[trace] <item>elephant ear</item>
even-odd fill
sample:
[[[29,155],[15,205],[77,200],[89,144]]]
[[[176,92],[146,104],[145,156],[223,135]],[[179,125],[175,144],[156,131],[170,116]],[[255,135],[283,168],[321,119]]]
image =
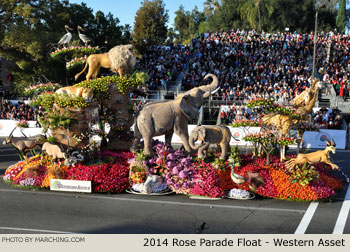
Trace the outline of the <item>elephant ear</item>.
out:
[[[202,127],[203,128],[201,128],[198,130],[200,134],[201,134],[203,139],[201,140],[204,141],[205,141],[206,135],[206,129]]]
[[[180,109],[188,118],[193,119],[197,119],[198,117],[199,112],[197,108],[192,104],[191,99],[193,99],[194,98],[190,96],[192,95],[184,95],[181,99],[179,106]]]
[[[190,134],[191,137],[193,137],[193,139],[198,139],[198,131],[194,129],[193,129]]]

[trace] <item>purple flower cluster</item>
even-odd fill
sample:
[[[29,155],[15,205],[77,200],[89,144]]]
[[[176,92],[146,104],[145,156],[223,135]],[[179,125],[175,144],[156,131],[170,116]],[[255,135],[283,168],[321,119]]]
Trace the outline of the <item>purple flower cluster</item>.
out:
[[[153,148],[157,154],[152,158],[147,160],[146,163],[147,167],[149,167],[149,171],[152,175],[155,171],[155,167],[163,166],[164,170],[163,174],[161,174],[164,178],[168,186],[177,193],[188,193],[192,187],[193,183],[192,179],[195,174],[195,170],[192,165],[191,159],[189,156],[185,157],[184,152],[180,150],[175,150],[161,142],[155,140]]]
[[[36,181],[34,178],[28,177],[30,178],[27,178],[23,180],[22,180],[18,183],[22,186],[34,186]]]

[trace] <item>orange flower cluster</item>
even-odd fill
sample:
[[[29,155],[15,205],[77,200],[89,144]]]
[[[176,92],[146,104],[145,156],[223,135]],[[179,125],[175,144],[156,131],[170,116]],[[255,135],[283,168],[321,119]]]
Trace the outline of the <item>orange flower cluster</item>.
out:
[[[302,186],[298,183],[291,183],[290,181],[290,177],[284,172],[285,171],[272,169],[270,172],[270,174],[276,187],[277,191],[277,197],[281,199],[282,199],[305,200],[310,201],[319,199],[318,195],[313,191],[311,187],[307,185],[303,186]]]

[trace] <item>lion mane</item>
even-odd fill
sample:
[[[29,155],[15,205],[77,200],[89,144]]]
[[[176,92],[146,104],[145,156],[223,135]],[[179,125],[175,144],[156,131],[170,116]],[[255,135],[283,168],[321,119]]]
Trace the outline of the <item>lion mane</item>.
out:
[[[113,71],[117,71],[115,70],[121,69],[123,73],[125,73],[132,72],[135,66],[136,62],[136,58],[133,53],[133,48],[131,44],[127,44],[129,45],[122,45],[116,46],[109,50],[108,55],[111,65],[112,72]]]

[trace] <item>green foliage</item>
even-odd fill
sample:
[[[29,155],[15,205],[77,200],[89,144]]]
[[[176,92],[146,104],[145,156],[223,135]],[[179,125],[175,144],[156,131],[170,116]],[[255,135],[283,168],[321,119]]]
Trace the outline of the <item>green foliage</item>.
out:
[[[74,96],[70,96],[66,94],[55,94],[53,95],[54,97],[55,103],[58,107],[62,108],[66,108],[73,107],[78,109],[80,108],[84,108],[88,106],[87,102],[85,101],[83,97]]]
[[[48,142],[53,144],[57,143],[57,139],[55,137],[51,136],[49,136],[47,140],[48,140]]]
[[[302,168],[298,168],[300,167],[298,165],[293,168],[289,170],[291,177],[291,182],[294,183],[298,183],[303,186],[306,185],[308,185],[310,182],[319,178],[319,173],[315,170],[314,166],[308,164],[304,164]]]
[[[96,96],[101,99],[105,99],[109,97],[108,89],[108,85],[114,83],[118,86],[118,91],[123,94],[126,92],[129,87],[138,87],[143,85],[147,82],[149,78],[147,74],[143,72],[136,72],[130,77],[120,78],[120,77],[116,75],[112,76],[107,76],[95,79],[89,81],[85,80],[75,85],[94,89],[95,96]]]
[[[50,128],[52,129],[63,128],[67,129],[73,124],[78,122],[69,111],[65,110],[66,111],[61,111],[54,109],[50,109],[52,110],[47,110],[45,116],[43,117],[39,117],[39,119],[38,120],[43,127],[45,132]]]
[[[219,170],[223,170],[224,172],[226,165],[226,161],[222,159],[216,158],[215,159],[212,163],[212,166]]]
[[[168,14],[164,4],[162,0],[154,0],[150,1],[146,0],[141,3],[142,5],[136,13],[134,25],[133,36],[132,36],[136,49],[142,53],[149,47],[153,45],[162,45],[166,41],[167,35],[167,28],[166,24],[168,20]]]
[[[231,150],[229,154],[229,157],[228,158],[230,162],[234,163],[234,166],[238,167],[241,166],[241,161],[240,152],[238,146],[239,145],[235,145]]]
[[[337,16],[336,21],[337,31],[341,33],[343,33],[345,32],[346,20],[346,0],[340,0],[339,3],[338,13]]]
[[[185,11],[183,6],[181,5],[180,4],[179,10],[175,12],[176,16],[174,21],[175,23],[175,30],[179,32],[179,36],[178,38],[180,42],[184,44],[184,43],[189,44],[192,38],[194,38],[198,32],[201,21],[202,23],[205,19],[203,12],[199,12],[197,6],[191,11],[193,12]]]
[[[41,106],[47,111],[48,111],[52,109],[54,104],[61,108],[72,107],[74,107],[78,109],[80,108],[84,108],[88,106],[87,102],[81,97],[73,96],[69,96],[65,94],[47,93],[41,95],[30,103],[31,106],[37,107]]]
[[[224,0],[220,1],[216,0],[208,0],[203,3],[204,9],[202,14],[204,18],[197,27],[197,32],[200,33],[226,31],[233,29],[250,29],[263,30],[266,32],[283,32],[288,27],[291,32],[296,31],[302,33],[314,31],[315,21],[316,0],[305,0],[303,1],[297,0]],[[317,3],[326,3],[326,8],[319,10],[318,23],[319,30],[328,31],[335,26],[336,6],[338,1],[334,0],[321,0]],[[177,21],[182,24],[186,24],[185,19],[187,13],[180,9],[177,13],[175,20],[175,26]],[[180,27],[178,31],[180,35],[185,34],[186,28]],[[181,42],[187,39],[180,39]]]
[[[46,110],[50,110],[53,106],[55,101],[55,97],[50,93],[45,93],[41,95],[40,95],[30,103],[30,106],[37,107],[41,106]]]

